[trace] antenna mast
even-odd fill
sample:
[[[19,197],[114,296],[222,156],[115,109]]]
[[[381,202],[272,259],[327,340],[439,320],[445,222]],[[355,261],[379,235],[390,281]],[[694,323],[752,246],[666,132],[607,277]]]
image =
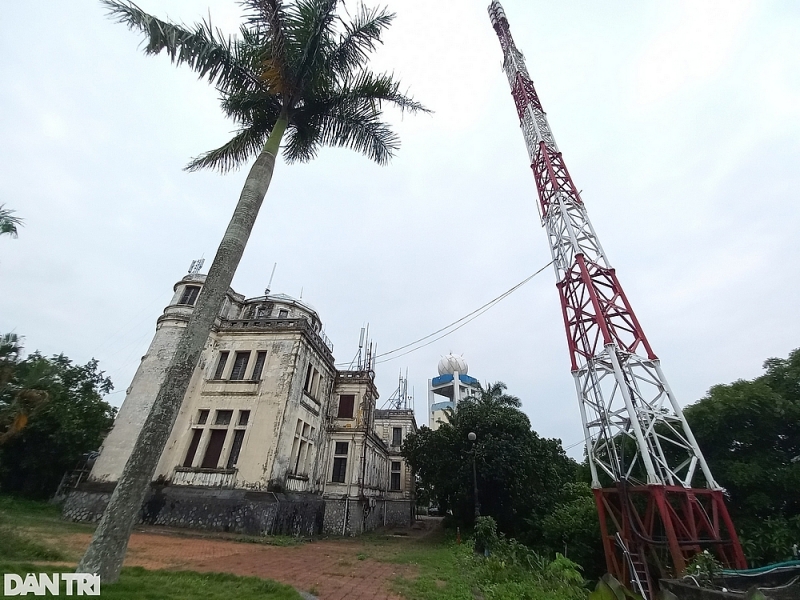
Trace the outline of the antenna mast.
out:
[[[272,283],[275,272],[277,266],[277,262],[275,262],[272,271],[267,285],[265,291],[265,296],[268,296],[271,290]]]
[[[516,49],[502,5],[494,0],[487,9],[504,54],[503,66],[516,106],[539,197],[537,208],[550,245],[581,415],[608,570],[643,596],[653,598],[659,569],[674,569],[675,575],[683,571],[689,559],[705,545],[713,547],[724,566],[746,569],[746,561],[724,502],[722,489],[715,481],[653,351],[606,256],[558,148],[520,50]],[[694,486],[700,479],[705,487]]]

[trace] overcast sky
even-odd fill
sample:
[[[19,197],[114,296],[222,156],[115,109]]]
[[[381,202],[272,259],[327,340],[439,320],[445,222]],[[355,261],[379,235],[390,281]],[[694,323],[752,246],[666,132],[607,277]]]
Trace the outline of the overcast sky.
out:
[[[609,257],[681,403],[699,400],[711,385],[760,375],[763,361],[800,347],[798,242],[800,167],[800,4],[791,0],[755,2],[735,0],[669,2],[505,0],[504,7],[566,161]],[[209,265],[238,196],[245,174],[187,173],[181,170],[191,157],[226,142],[233,127],[220,113],[215,91],[186,68],[174,68],[165,56],[145,57],[139,47],[141,36],[107,19],[99,2],[69,0],[45,3],[5,2],[0,12],[0,200],[26,221],[18,239],[0,237],[0,331],[24,335],[26,351],[62,352],[81,364],[95,356],[117,387],[107,399],[118,406],[154,331],[154,323],[192,260],[204,256]],[[361,326],[367,323],[380,352],[396,348],[458,319],[514,285],[550,261],[545,235],[536,217],[536,191],[507,83],[501,70],[502,53],[486,12],[487,0],[389,0],[397,16],[374,65],[395,72],[415,97],[436,112],[429,116],[388,115],[402,138],[402,149],[388,167],[378,167],[354,152],[327,149],[308,165],[276,164],[275,177],[232,287],[249,297],[262,294],[274,262],[278,263],[272,290],[302,297],[319,311],[339,362],[353,358]],[[407,367],[420,423],[425,423],[426,386],[442,354],[463,353],[475,378],[506,381],[541,435],[561,438],[572,456],[580,457],[582,434],[553,273],[550,268],[480,318],[439,342],[377,367],[381,403],[393,393],[399,370]],[[237,30],[241,9],[231,0],[139,0],[140,7],[156,15],[190,23],[207,15],[227,32]]]

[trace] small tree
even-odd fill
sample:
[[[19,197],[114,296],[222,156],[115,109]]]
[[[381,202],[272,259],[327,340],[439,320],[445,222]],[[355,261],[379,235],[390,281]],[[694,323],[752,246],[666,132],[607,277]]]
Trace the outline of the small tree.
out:
[[[73,468],[83,454],[99,447],[105,435],[112,426],[116,410],[103,400],[101,396],[112,389],[111,381],[100,371],[96,360],[91,360],[85,365],[76,365],[63,354],[47,358],[37,352],[14,363],[12,377],[0,389],[0,415],[18,415],[9,421],[19,423],[19,415],[25,415],[25,424],[21,427],[0,446],[0,488],[6,492],[12,492],[36,498],[47,498],[54,493],[64,473]],[[30,398],[37,398],[34,408],[30,404]],[[4,419],[5,427],[10,422]]]
[[[427,487],[441,509],[451,509],[456,520],[464,524],[472,524],[474,519],[472,453],[475,455],[481,515],[494,517],[500,531],[523,540],[539,537],[543,518],[554,508],[563,485],[574,478],[575,464],[564,452],[559,440],[544,439],[531,430],[529,418],[517,408],[498,402],[462,402],[445,423],[435,431],[425,427],[406,438],[402,451],[423,484]],[[470,431],[477,435],[474,444],[467,439]]]

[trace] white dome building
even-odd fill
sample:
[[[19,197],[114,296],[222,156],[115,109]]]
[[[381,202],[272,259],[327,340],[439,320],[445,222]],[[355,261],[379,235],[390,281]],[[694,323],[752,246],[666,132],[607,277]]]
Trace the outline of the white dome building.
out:
[[[438,364],[438,372],[440,376],[448,374],[452,375],[456,372],[463,374],[468,374],[468,366],[463,356],[456,355],[452,353],[442,358],[441,359]]]
[[[468,375],[468,365],[463,356],[450,353],[439,360],[438,367],[439,376],[428,380],[429,427],[434,430],[438,428],[440,424],[447,421],[446,408],[454,409],[460,401],[469,396],[479,392],[480,388],[478,380]]]

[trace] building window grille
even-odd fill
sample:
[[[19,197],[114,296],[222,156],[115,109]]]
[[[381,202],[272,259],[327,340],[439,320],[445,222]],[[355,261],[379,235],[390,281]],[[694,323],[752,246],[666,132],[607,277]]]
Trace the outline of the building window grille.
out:
[[[338,409],[337,418],[352,419],[353,415],[355,400],[355,395],[340,395]]]
[[[217,469],[227,433],[227,429],[212,429],[208,445],[201,467],[205,469]],[[230,412],[228,411],[218,411],[221,412]]]
[[[394,427],[392,431],[392,441],[391,446],[400,446],[402,442],[402,427]]]
[[[233,410],[217,410],[214,425],[219,426],[226,426],[230,424],[232,417]]]
[[[183,291],[179,304],[183,305],[187,305],[194,306],[196,301],[199,294],[200,288],[199,286],[186,286]]]
[[[193,429],[192,437],[183,465],[185,467],[192,467],[195,456],[199,445],[203,430],[198,428],[199,429]]]
[[[219,358],[213,379],[217,380],[222,379],[224,371],[229,355],[229,351],[221,351],[219,357]]]
[[[245,426],[249,423],[250,410],[240,410],[239,413],[238,426]]]
[[[348,442],[335,442],[334,459],[333,464],[332,481],[338,483],[344,483],[346,480],[347,460],[348,448]]]
[[[198,419],[197,423],[200,425],[203,425],[207,423],[208,418],[209,414],[209,410],[207,409],[201,409],[198,414]]]
[[[390,491],[400,491],[401,487],[401,461],[391,461],[391,474]]]
[[[244,352],[236,352],[233,367],[231,371],[230,380],[242,380],[244,379],[250,355],[249,350]]]
[[[234,436],[226,467],[230,470],[236,466],[241,448],[245,432],[245,429],[238,429],[234,431]],[[241,411],[245,413],[250,411]]]
[[[260,379],[265,365],[266,355],[267,355],[266,351],[258,351],[257,354],[252,376],[251,375],[251,379],[256,381]]]

